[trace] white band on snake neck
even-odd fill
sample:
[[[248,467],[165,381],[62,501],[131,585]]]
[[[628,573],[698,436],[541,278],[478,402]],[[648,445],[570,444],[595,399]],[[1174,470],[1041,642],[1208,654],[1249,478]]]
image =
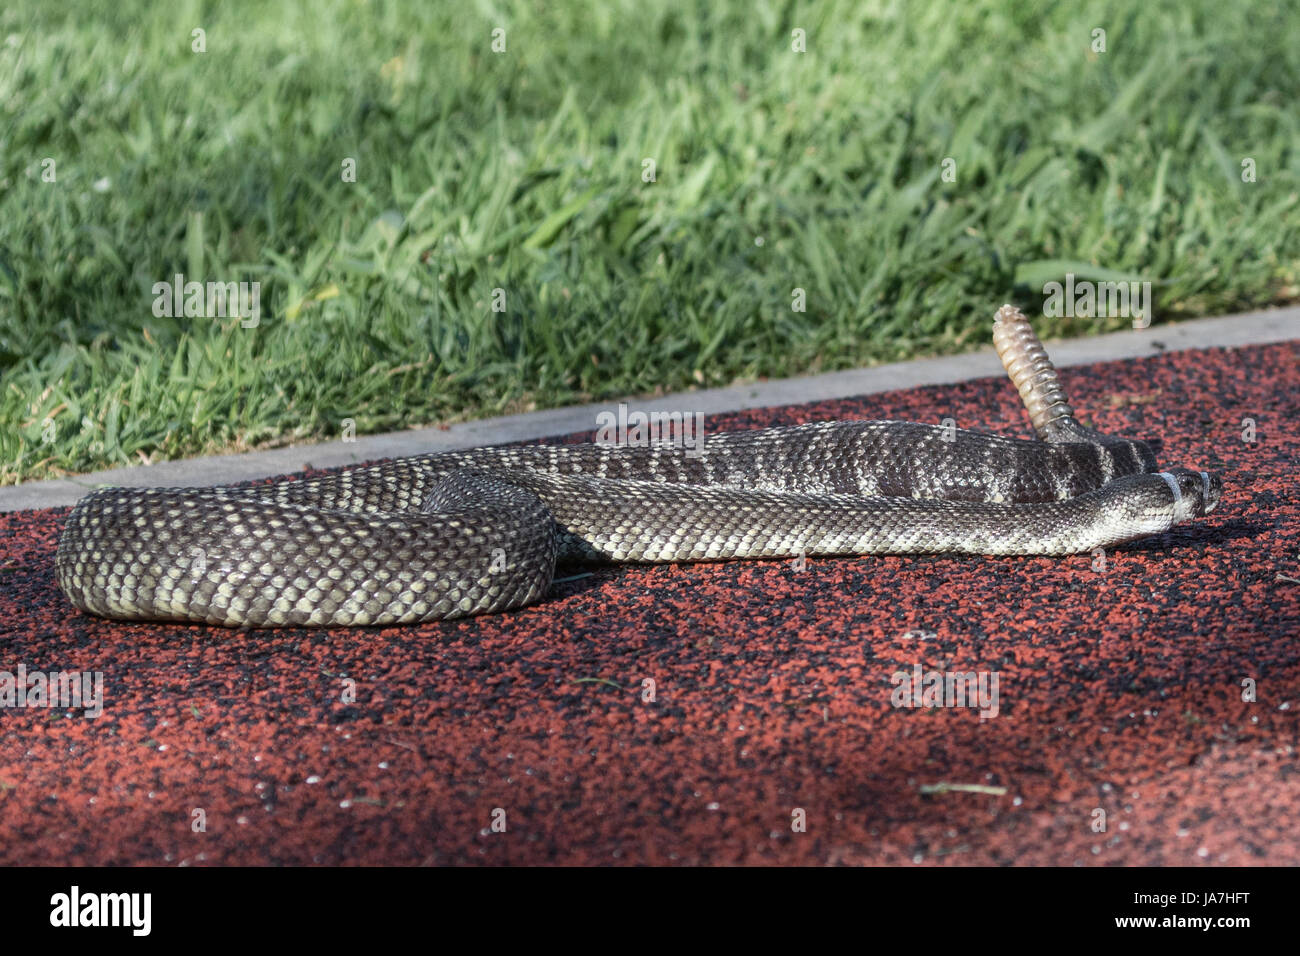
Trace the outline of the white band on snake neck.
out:
[[[1174,504],[1176,505],[1181,502],[1182,497],[1176,477],[1170,473],[1164,472],[1159,472],[1159,477],[1163,478],[1170,487],[1174,496]]]
[[[1202,479],[1203,491],[1203,502],[1208,509],[1211,499],[1211,485],[1209,473],[1201,470],[1200,475]]]

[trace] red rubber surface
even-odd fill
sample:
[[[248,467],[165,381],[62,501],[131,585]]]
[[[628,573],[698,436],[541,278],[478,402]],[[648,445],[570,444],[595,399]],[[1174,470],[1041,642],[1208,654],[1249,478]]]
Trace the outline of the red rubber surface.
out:
[[[558,586],[548,601],[520,612],[415,628],[275,632],[106,622],[76,613],[55,588],[52,562],[61,510],[0,515],[0,669],[103,671],[106,709],[97,720],[46,708],[0,709],[0,862],[101,864],[386,863],[1300,864],[1300,582],[1300,527],[1297,424],[1300,420],[1300,342],[1272,346],[1182,353],[1065,371],[1070,397],[1085,419],[1112,433],[1163,438],[1162,462],[1221,470],[1226,493],[1215,515],[1110,553],[1104,571],[1088,555],[1063,559],[879,558],[810,560],[801,572],[784,562],[610,568]],[[1025,435],[1024,416],[1007,381],[992,380],[710,418],[709,430],[856,417],[942,421]],[[891,674],[923,670],[999,672],[1000,714],[982,722],[973,708],[894,709]],[[1004,793],[921,791],[939,783],[1006,788]],[[1243,418],[1254,419],[1258,443],[1242,442]],[[356,681],[356,703],[341,702],[345,678]],[[806,812],[807,832],[791,832],[792,812]],[[495,807],[505,811],[505,833],[490,831]],[[1258,701],[1242,701],[1245,679],[1256,682]],[[655,702],[643,702],[643,680],[655,681]],[[196,807],[206,814],[206,832],[193,831]]]

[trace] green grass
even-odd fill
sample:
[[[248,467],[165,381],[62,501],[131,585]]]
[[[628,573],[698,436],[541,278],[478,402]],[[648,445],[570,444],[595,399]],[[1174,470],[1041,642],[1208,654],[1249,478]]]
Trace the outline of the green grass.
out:
[[[355,0],[200,3],[17,1],[0,12],[0,484],[147,460],[336,437],[351,418],[358,434],[624,395],[714,385],[967,349],[985,342],[993,309],[1007,299],[1038,309],[1045,277],[1097,267],[1154,281],[1157,322],[1300,298],[1300,15],[1293,4],[1255,4],[1243,11],[1217,0],[1128,3],[909,3],[614,0],[586,3],[401,3]],[[152,286],[180,271],[187,279],[261,282],[263,315],[256,329],[228,319],[154,317]],[[1126,319],[1060,319],[1039,323],[1048,336],[1122,327]],[[791,29],[807,31],[807,53],[791,51]],[[191,52],[193,28],[206,29],[207,53]],[[506,28],[506,53],[491,52],[493,28]],[[806,289],[806,312],[791,310],[794,288]],[[356,159],[357,182],[342,181],[342,162]],[[1257,182],[1241,181],[1244,157],[1255,161]],[[56,182],[42,181],[42,159],[55,159]],[[1106,30],[1106,53],[1090,49],[1097,27]],[[493,289],[504,289],[507,311],[492,312]],[[642,181],[643,160],[655,160],[657,182]],[[955,160],[956,182],[940,177],[944,158]]]

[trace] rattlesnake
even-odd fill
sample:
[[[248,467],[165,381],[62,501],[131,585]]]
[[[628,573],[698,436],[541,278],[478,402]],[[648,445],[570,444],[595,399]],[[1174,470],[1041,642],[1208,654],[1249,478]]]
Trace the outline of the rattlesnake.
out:
[[[1014,439],[919,423],[864,421],[829,422],[709,435],[698,457],[674,443],[553,445],[478,449],[395,459],[330,475],[259,486],[98,490],[79,501],[66,520],[56,552],[57,581],[75,607],[120,619],[186,620],[233,626],[394,624],[443,619],[520,607],[547,594],[557,559],[647,562],[940,552],[1005,555],[1084,553],[1162,531],[1215,508],[1222,490],[1217,475],[1184,469],[1159,471],[1152,450],[1141,442],[1102,435],[1077,423],[1050,360],[1021,312],[1005,305],[994,319],[994,343],[1030,414],[1040,440]]]

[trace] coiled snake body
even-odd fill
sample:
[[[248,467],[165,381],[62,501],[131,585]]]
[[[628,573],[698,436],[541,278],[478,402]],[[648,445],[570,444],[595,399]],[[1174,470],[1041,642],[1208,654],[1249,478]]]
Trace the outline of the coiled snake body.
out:
[[[995,345],[1024,400],[1040,440],[1013,439],[907,422],[830,422],[709,436],[698,458],[673,445],[613,446],[602,444],[489,448],[396,459],[334,475],[257,487],[103,489],[81,499],[66,520],[55,557],[58,583],[75,607],[98,615],[124,619],[197,621],[232,626],[405,624],[517,608],[547,593],[557,559],[659,562],[743,558],[944,552],[1007,555],[1059,555],[1087,552],[1162,531],[1215,508],[1222,490],[1217,476],[1184,468],[1159,472],[1151,449],[1141,442],[1103,436],[1077,423],[1051,364],[1022,313],[1005,305],[994,320]]]

